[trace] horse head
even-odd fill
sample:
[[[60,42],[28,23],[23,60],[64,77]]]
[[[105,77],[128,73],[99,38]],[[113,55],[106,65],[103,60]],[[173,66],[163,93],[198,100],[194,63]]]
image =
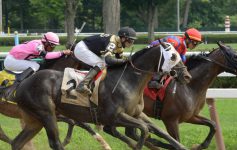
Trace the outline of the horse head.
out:
[[[172,45],[173,44],[165,43],[160,41],[161,46],[165,49],[171,51],[171,55],[170,60],[171,63],[175,63],[176,65],[172,68],[170,72],[169,71],[170,76],[172,76],[179,82],[183,84],[185,84],[189,83],[192,77],[188,71],[187,68],[182,61],[179,54]]]
[[[237,52],[235,51],[229,46],[224,45],[221,41],[218,41],[217,43],[219,47],[220,50],[224,56],[225,60],[225,62],[223,68],[225,69],[224,71],[235,74],[236,76],[237,74]]]

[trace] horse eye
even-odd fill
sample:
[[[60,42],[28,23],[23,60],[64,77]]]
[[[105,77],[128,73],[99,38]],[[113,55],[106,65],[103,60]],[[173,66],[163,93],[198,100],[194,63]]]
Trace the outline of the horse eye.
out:
[[[176,54],[172,53],[171,60],[174,61],[175,61],[177,57]]]

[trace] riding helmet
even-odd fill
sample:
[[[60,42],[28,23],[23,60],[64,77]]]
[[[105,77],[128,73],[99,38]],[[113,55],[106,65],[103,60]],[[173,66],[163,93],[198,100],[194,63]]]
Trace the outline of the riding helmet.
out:
[[[134,29],[129,27],[122,27],[118,32],[118,36],[122,37],[126,37],[134,40],[138,38],[136,38],[136,33]]]
[[[191,40],[195,41],[202,42],[202,38],[201,34],[198,30],[194,28],[189,28],[191,29],[186,30],[185,35],[185,37]]]
[[[42,40],[44,42],[48,42],[55,45],[59,45],[59,39],[58,35],[52,32],[47,32],[47,33],[43,35]]]

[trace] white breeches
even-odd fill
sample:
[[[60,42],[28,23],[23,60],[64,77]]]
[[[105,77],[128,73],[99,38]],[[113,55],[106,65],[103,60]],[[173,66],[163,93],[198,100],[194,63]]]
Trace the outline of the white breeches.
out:
[[[76,46],[74,52],[74,53],[76,57],[76,58],[85,63],[89,65],[95,67],[93,66],[97,66],[101,69],[103,69],[105,67],[105,63],[104,59],[101,58],[88,49],[88,48],[83,41],[80,41]]]
[[[25,70],[29,68],[30,66],[34,71],[38,71],[40,66],[37,62],[28,60],[23,60],[15,59],[12,55],[8,54],[5,59],[4,62],[4,66],[7,70],[20,72]]]

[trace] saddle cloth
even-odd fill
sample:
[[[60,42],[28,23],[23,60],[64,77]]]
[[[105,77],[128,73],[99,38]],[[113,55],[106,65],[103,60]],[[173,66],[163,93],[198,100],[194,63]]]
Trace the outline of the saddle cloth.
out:
[[[5,70],[1,70],[3,71],[0,71],[0,85],[3,85],[3,83],[5,80],[9,80],[9,81],[6,86],[9,86],[13,84],[15,80],[16,79],[15,74],[10,73]]]
[[[168,85],[173,78],[171,77],[167,77],[169,78],[165,80],[164,86],[157,90],[157,89],[148,88],[148,86],[145,87],[144,91],[144,95],[148,96],[149,98],[155,101],[156,99],[157,101],[157,97],[158,97],[160,101],[164,101],[163,100],[165,96],[166,89]]]
[[[90,107],[91,106],[90,102],[92,102],[96,105],[98,105],[98,91],[99,83],[101,79],[102,75],[100,73],[100,75],[95,81],[95,86],[93,90],[92,96],[90,98],[88,95],[79,93],[75,89],[78,85],[84,78],[88,72],[89,71],[82,71],[71,68],[65,68],[64,73],[63,80],[61,88],[62,94],[61,98],[61,102],[64,103],[72,104],[86,107]]]

